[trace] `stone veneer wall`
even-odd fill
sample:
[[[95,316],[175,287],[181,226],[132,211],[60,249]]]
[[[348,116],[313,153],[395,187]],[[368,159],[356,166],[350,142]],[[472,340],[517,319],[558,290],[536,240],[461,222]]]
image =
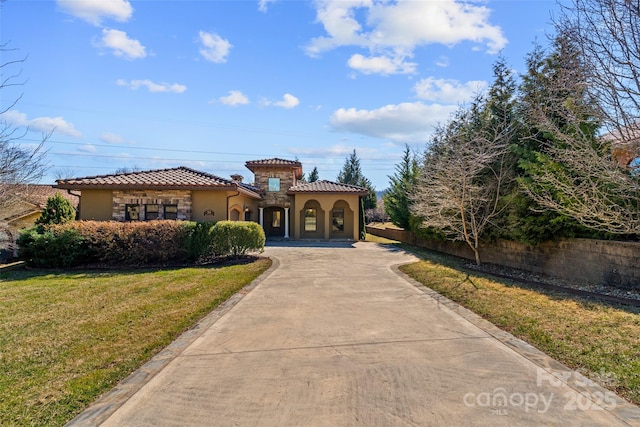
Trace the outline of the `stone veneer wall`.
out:
[[[640,243],[608,241],[589,239],[566,239],[568,240],[552,241],[533,246],[511,241],[500,241],[481,246],[480,255],[482,262],[506,266],[532,272],[546,274],[571,280],[627,288],[640,288]],[[464,242],[451,242],[421,239],[413,233],[399,229],[367,226],[367,232],[379,236],[469,259],[474,259],[473,253]]]
[[[191,191],[185,190],[150,190],[140,191],[136,190],[124,191],[113,190],[112,218],[117,221],[125,221],[125,206],[128,204],[136,204],[140,205],[149,204],[157,204],[161,205],[176,204],[178,208],[177,216],[178,220],[191,220],[192,204]]]
[[[286,193],[295,183],[293,170],[289,169],[284,170],[276,168],[261,168],[254,171],[255,181],[255,186],[264,190],[263,199],[259,202],[259,206],[271,206],[275,205],[280,206],[289,206],[291,202],[291,198]],[[268,192],[268,178],[280,178],[280,192]]]

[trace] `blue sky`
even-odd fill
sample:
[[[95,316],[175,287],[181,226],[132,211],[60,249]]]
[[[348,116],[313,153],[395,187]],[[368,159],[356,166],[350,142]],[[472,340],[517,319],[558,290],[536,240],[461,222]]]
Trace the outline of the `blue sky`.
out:
[[[46,144],[50,168],[42,183],[54,183],[56,176],[74,177],[106,174],[127,166],[148,169],[187,166],[225,177],[238,172],[251,181],[253,175],[244,166],[245,161],[273,157],[300,160],[306,173],[317,167],[321,179],[335,180],[347,155],[356,149],[364,173],[379,191],[386,188],[407,142],[415,151],[423,151],[435,124],[444,122],[453,111],[492,81],[492,65],[501,53],[518,74],[524,70],[524,59],[536,40],[544,45],[551,30],[550,15],[557,7],[555,0],[506,0],[463,3],[455,0],[417,1],[237,1],[200,0],[194,1],[59,0],[55,1],[7,0],[0,5],[0,40],[14,51],[2,51],[2,64],[29,55],[23,65],[3,68],[3,78],[20,70],[24,85],[3,88],[0,100],[2,112],[21,94],[20,102],[3,114],[0,120],[28,131],[21,144],[35,144],[44,132],[54,131]]]

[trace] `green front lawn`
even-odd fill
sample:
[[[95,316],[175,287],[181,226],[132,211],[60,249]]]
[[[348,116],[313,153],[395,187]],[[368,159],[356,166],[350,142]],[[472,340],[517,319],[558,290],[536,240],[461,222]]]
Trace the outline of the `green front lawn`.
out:
[[[635,404],[640,404],[640,324],[640,309],[587,300],[558,293],[530,288],[505,280],[492,278],[470,273],[472,281],[478,289],[465,279],[467,273],[455,262],[443,255],[427,251],[416,252],[423,260],[417,263],[401,266],[401,270],[428,287],[471,310],[503,329],[531,344],[555,359],[619,394]]]
[[[156,271],[122,271],[118,272],[18,270],[0,273],[0,425],[63,425],[98,397],[143,364],[217,306],[265,271],[272,264],[268,258],[246,264],[220,267],[185,268]]]

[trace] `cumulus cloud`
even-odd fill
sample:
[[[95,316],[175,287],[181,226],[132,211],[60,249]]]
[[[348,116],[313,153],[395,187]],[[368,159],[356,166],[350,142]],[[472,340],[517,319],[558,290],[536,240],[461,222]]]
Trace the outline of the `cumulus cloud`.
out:
[[[83,135],[74,127],[74,125],[68,122],[62,117],[39,117],[32,119],[28,119],[27,115],[17,110],[11,110],[2,114],[1,119],[14,127],[28,127],[30,130],[37,131],[47,134],[53,132],[59,132],[66,135],[74,137],[79,137]]]
[[[103,19],[112,19],[119,22],[125,22],[129,20],[133,13],[133,9],[130,3],[125,0],[57,0],[57,4],[60,9],[69,14],[85,21],[93,25],[100,26]]]
[[[411,57],[415,47],[432,44],[441,44],[452,46],[464,41],[468,41],[482,46],[490,53],[498,53],[508,42],[499,26],[493,25],[489,22],[490,10],[486,6],[460,2],[455,0],[376,2],[361,0],[348,1],[342,0],[320,0],[314,3],[317,10],[317,21],[323,25],[326,35],[314,38],[306,45],[306,53],[311,56],[318,56],[324,52],[343,46],[355,46],[365,48],[377,57],[397,58]],[[372,72],[376,67],[366,67],[362,69]],[[399,67],[395,72],[406,72],[405,68]],[[379,67],[389,74],[387,67]],[[359,65],[357,61],[349,65]]]
[[[358,109],[352,108],[347,109],[343,108],[336,110],[330,118],[330,123],[332,130],[360,134],[372,137],[388,139],[398,143],[425,143],[433,132],[434,128],[440,123],[445,122],[458,107],[454,105],[443,105],[437,104],[427,105],[422,102],[389,105],[373,110]]]
[[[146,87],[149,92],[156,93],[166,92],[171,93],[182,93],[186,91],[187,87],[183,85],[175,83],[171,84],[167,83],[155,83],[149,80],[134,80],[128,81],[121,79],[116,81],[116,85],[127,87],[133,90],[137,90],[141,87]]]
[[[223,63],[227,61],[227,57],[232,46],[232,45],[228,40],[224,39],[217,34],[200,31],[199,34],[199,41],[201,45],[199,52],[207,61],[218,63]]]
[[[217,99],[222,103],[229,106],[244,105],[249,104],[250,102],[247,96],[244,95],[241,91],[237,90],[230,90],[228,96],[224,96]]]
[[[353,54],[348,61],[349,67],[364,74],[380,74],[384,75],[397,74],[411,74],[415,73],[417,64],[410,62],[405,62],[404,58],[392,58],[385,56],[372,56],[367,58],[360,54]]]
[[[451,79],[437,79],[433,77],[422,79],[414,85],[414,90],[418,98],[435,102],[442,102],[450,104],[460,104],[471,101],[475,96],[485,90],[489,84],[486,81],[476,80],[464,83]]]
[[[290,109],[295,107],[299,105],[299,99],[293,95],[288,93],[285,93],[281,101],[273,101],[265,99],[261,100],[261,104],[265,106],[269,106],[271,105],[281,107],[286,109]]]
[[[274,105],[277,106],[287,109],[290,109],[295,107],[299,105],[299,99],[296,97],[288,93],[285,93],[282,101],[275,102]]]
[[[126,59],[137,59],[147,57],[146,49],[138,40],[132,39],[123,31],[112,29],[102,29],[102,39],[98,42],[94,43],[96,46],[111,49],[116,57],[122,57]]]

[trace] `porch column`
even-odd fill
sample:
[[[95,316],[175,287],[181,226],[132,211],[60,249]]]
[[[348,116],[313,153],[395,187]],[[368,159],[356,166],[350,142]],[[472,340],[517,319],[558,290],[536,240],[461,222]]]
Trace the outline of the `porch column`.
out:
[[[284,209],[284,237],[285,239],[289,239],[289,209],[290,208],[286,207]]]
[[[260,226],[264,229],[264,211],[263,213],[264,208],[263,207],[259,207],[259,222]]]

